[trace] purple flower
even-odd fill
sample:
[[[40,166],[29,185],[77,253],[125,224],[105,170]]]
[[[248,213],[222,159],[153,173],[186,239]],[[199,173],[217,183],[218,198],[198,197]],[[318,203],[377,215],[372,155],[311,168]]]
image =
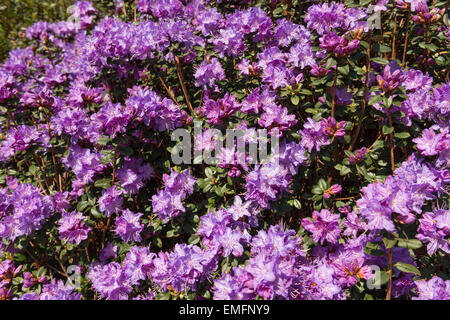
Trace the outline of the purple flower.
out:
[[[157,194],[152,196],[152,203],[153,211],[157,213],[160,218],[165,222],[167,222],[171,219],[180,215],[181,212],[185,212],[185,209],[182,203],[182,198],[180,194],[174,194],[167,190],[163,189],[159,190]]]
[[[42,127],[38,128],[33,126],[20,125],[15,128],[11,128],[8,133],[5,140],[3,140],[0,149],[0,162],[6,162],[18,152],[27,150],[33,146],[43,146],[45,150],[50,147],[50,138],[47,130]]]
[[[208,98],[205,99],[204,106],[202,107],[203,111],[207,118],[207,122],[210,124],[218,124],[222,123],[223,119],[227,119],[231,117],[234,113],[240,109],[240,103],[236,99],[235,95],[231,95],[227,92],[223,98],[216,101]]]
[[[114,213],[117,213],[121,211],[123,202],[123,198],[121,196],[123,192],[115,186],[112,186],[102,192],[102,196],[98,199],[98,203],[100,211],[106,213],[104,214],[108,217]]]
[[[344,5],[333,2],[330,5],[326,3],[314,5],[310,6],[307,13],[305,17],[305,21],[308,28],[316,31],[320,36],[331,31],[331,29],[337,28],[345,26],[345,20],[346,14]]]
[[[6,238],[12,240],[18,237],[31,234],[34,231],[40,229],[46,220],[54,214],[54,207],[52,197],[48,196],[42,196],[39,189],[30,184],[19,184],[11,194],[3,193],[1,197],[2,201],[0,206],[4,209],[0,213],[0,237]]]
[[[314,149],[317,151],[319,151],[321,147],[330,144],[329,134],[325,131],[325,127],[328,122],[323,121],[315,122],[312,118],[308,118],[306,123],[304,124],[304,128],[298,132],[302,139],[300,143],[305,148],[310,152]]]
[[[236,257],[240,257],[243,253],[244,249],[240,242],[241,239],[243,235],[241,234],[243,233],[238,230],[233,230],[230,228],[226,228],[225,233],[217,238],[217,240],[220,244],[220,245],[223,249],[223,257],[227,257],[231,254],[232,254]]]
[[[391,92],[395,91],[398,87],[400,85],[407,79],[407,75],[405,75],[403,71],[395,64],[388,64],[384,67],[382,75],[376,75],[376,79],[381,90],[387,92]]]
[[[352,165],[353,164],[360,162],[364,160],[367,153],[367,149],[366,147],[362,147],[362,148],[355,151],[355,155],[353,156],[349,156],[349,161]]]
[[[138,284],[140,280],[145,280],[151,271],[153,267],[153,261],[155,254],[150,252],[149,248],[143,247],[133,246],[127,254],[123,262],[123,269],[125,274],[128,279],[130,279],[130,283],[134,285]]]
[[[227,56],[238,57],[242,55],[246,48],[243,40],[244,34],[238,30],[231,27],[228,28],[220,29],[218,35],[212,39],[212,42],[215,46],[215,50],[219,55],[222,59],[225,55]]]
[[[450,246],[446,238],[450,235],[450,210],[446,210],[440,209],[433,212],[427,212],[423,214],[423,218],[419,219],[419,223],[420,223],[417,236],[415,237],[424,242],[427,243],[427,251],[429,255],[432,255],[441,248],[445,253],[450,253]]]
[[[146,125],[160,132],[168,130],[173,130],[181,126],[186,117],[186,112],[178,107],[171,99],[165,98],[162,99],[156,92],[150,90],[147,87],[143,88],[135,86],[128,90],[130,97],[125,101],[126,107],[131,111],[132,115],[138,122],[142,122]]]
[[[338,184],[334,184],[328,189],[324,191],[323,196],[325,199],[329,199],[330,197],[335,195],[341,192],[342,191],[342,187]]]
[[[425,75],[419,70],[410,69],[407,73],[407,77],[405,80],[403,84],[406,90],[415,91],[420,89],[421,90],[427,90],[429,91],[432,87],[433,80],[432,78],[428,76],[428,73]]]
[[[5,260],[0,263],[0,288],[2,288],[8,286],[11,282],[14,277],[22,270],[22,266],[16,267],[15,266],[13,261],[11,260]]]
[[[121,185],[125,192],[131,194],[135,194],[145,185],[144,181],[150,179],[154,175],[154,171],[153,167],[149,164],[143,164],[143,160],[139,158],[131,158],[127,160],[126,158],[123,166],[117,170],[116,176]]]
[[[145,226],[140,223],[140,217],[144,214],[140,213],[134,213],[128,209],[125,209],[122,213],[122,215],[116,219],[115,224],[115,233],[119,235],[123,241],[128,243],[134,241],[139,243],[142,239],[140,234]]]
[[[123,133],[126,131],[128,124],[132,118],[132,114],[133,110],[130,108],[124,107],[119,104],[114,104],[109,101],[105,103],[95,115],[95,120],[101,123],[103,130],[105,130],[106,134],[113,138],[115,137],[117,133]]]
[[[13,98],[17,93],[16,84],[16,82],[12,74],[0,70],[0,102],[2,103],[9,99]]]
[[[441,278],[437,276],[433,276],[430,280],[427,281],[423,279],[415,281],[414,282],[417,287],[418,297],[413,297],[412,300],[450,300],[450,280],[445,281]]]
[[[71,243],[80,244],[82,240],[86,240],[91,229],[91,228],[85,225],[85,218],[82,213],[75,211],[68,213],[63,213],[62,218],[57,222],[60,226],[58,229],[60,235],[60,239],[63,239]]]
[[[117,256],[117,250],[118,246],[116,245],[114,246],[110,241],[100,252],[99,258],[100,262],[104,263],[105,262],[110,259],[115,259]]]
[[[354,285],[361,279],[370,279],[374,276],[371,269],[369,265],[365,265],[365,255],[363,250],[342,249],[332,260],[332,264],[336,271],[336,275],[339,283],[345,286],[350,287]]]
[[[373,230],[386,230],[390,232],[395,232],[395,227],[392,218],[392,212],[390,208],[382,205],[379,202],[373,201],[370,206],[370,208],[360,208],[360,215],[367,219],[367,223],[368,229]]]
[[[332,214],[329,210],[323,209],[319,212],[314,210],[312,217],[312,221],[306,218],[302,219],[302,225],[305,229],[313,234],[313,238],[314,242],[320,242],[322,245],[325,239],[330,243],[337,243],[341,231],[338,223],[339,215],[337,214]]]
[[[70,153],[67,157],[62,159],[63,164],[72,169],[77,179],[81,181],[83,184],[87,184],[93,181],[93,177],[99,172],[103,170],[104,166],[100,162],[100,154],[96,150],[92,152],[89,148],[82,148],[78,145],[72,145],[69,147]]]
[[[212,273],[216,270],[217,266],[216,251],[211,251],[203,250],[198,246],[192,245],[188,245],[184,244],[176,244],[172,252],[159,252],[158,256],[153,261],[154,268],[152,269],[151,278],[156,285],[162,290],[167,290],[169,287],[173,290],[180,292],[187,290],[195,290],[199,281],[205,280],[211,277]]]
[[[268,129],[270,135],[276,135],[278,132],[278,136],[281,136],[283,131],[286,131],[297,123],[296,116],[293,114],[288,114],[287,108],[274,104],[276,105],[266,106],[263,107],[264,111],[258,121],[258,124],[263,127]]]
[[[110,263],[105,265],[97,264],[91,266],[90,271],[87,275],[91,282],[94,289],[99,293],[101,297],[106,298],[110,300],[127,300],[132,290],[132,288],[128,280],[128,278],[125,274],[122,267],[119,263],[115,262]]]
[[[73,292],[73,287],[66,286],[62,280],[53,279],[50,283],[44,285],[42,289],[42,293],[38,297],[39,300],[81,300],[81,294]]]
[[[254,170],[249,173],[246,177],[246,186],[247,192],[245,198],[247,200],[252,200],[259,203],[260,206],[264,208],[269,208],[269,201],[275,201],[280,193],[287,189],[291,178],[290,177],[287,169],[275,163],[270,163],[260,166],[256,166]]]
[[[416,145],[417,149],[421,152],[422,155],[427,156],[434,156],[440,153],[444,146],[443,142],[447,135],[440,133],[436,134],[434,128],[429,128],[423,130],[421,137],[415,138],[412,140]]]
[[[214,83],[217,81],[221,81],[225,80],[225,74],[223,69],[218,59],[216,58],[207,58],[199,65],[194,74],[195,80],[195,85],[198,87],[203,87],[203,89],[211,88],[218,92],[218,86]]]
[[[252,202],[250,201],[243,202],[240,196],[235,196],[233,205],[231,207],[227,208],[227,212],[231,214],[236,221],[245,216],[251,216],[250,207],[251,209]]]

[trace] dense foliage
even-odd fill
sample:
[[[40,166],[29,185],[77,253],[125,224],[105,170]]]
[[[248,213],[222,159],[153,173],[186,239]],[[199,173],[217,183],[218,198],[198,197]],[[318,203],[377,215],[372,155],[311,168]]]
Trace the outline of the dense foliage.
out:
[[[450,30],[447,1],[406,0],[288,1],[141,0],[124,2],[119,0],[110,5],[76,1],[67,20],[53,22],[39,21],[29,26],[0,66],[0,299],[443,299],[450,299],[449,261],[450,103]],[[231,129],[246,129],[247,145],[264,140],[257,133],[266,128],[269,136],[279,138],[279,152],[272,152],[267,159],[243,163],[234,159],[250,157],[228,150],[218,163],[174,163],[172,156],[180,151],[172,135],[178,129],[185,129],[197,142],[190,151],[210,152],[216,144],[213,128],[225,137]],[[203,131],[195,134],[198,123]],[[9,25],[2,21],[3,32]]]

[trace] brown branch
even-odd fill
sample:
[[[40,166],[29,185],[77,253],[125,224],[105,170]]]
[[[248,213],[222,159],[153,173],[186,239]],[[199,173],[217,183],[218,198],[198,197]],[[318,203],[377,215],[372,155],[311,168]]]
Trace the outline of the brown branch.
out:
[[[47,194],[47,192],[39,178],[37,176],[35,172],[32,172],[32,174],[34,177],[36,181],[39,185],[42,191],[46,196]],[[30,161],[26,160],[26,162],[29,168],[31,167],[31,165]]]
[[[396,38],[397,20],[397,16],[395,12],[394,13],[394,28],[393,33],[392,48],[392,52],[391,59],[394,60],[396,59],[396,50],[395,46]]]
[[[177,106],[181,106],[180,105],[177,101],[172,90],[167,86],[163,79],[159,76],[158,77],[164,88],[168,94],[169,96]]]
[[[359,117],[358,124],[355,134],[353,137],[351,144],[348,150],[352,151],[355,146],[362,127],[362,124],[366,106],[367,104],[367,98],[369,90],[370,65],[371,55],[371,34],[369,34],[367,53],[366,72],[365,83],[364,94],[361,108],[361,112]]]
[[[380,134],[371,146],[367,149],[367,153],[370,152],[370,151],[373,147],[378,140],[379,142],[379,140],[382,136],[382,134]]]
[[[57,181],[57,186],[59,183],[59,191],[61,192],[63,191],[61,181],[61,173],[58,169],[57,165],[55,164],[57,163],[55,154],[55,150],[53,144],[51,146],[51,153],[53,166],[55,174],[56,175],[58,176],[58,179],[54,179]],[[45,112],[46,121],[48,133],[51,140],[52,136],[50,126],[50,124],[48,118],[47,112]]]
[[[177,73],[182,89],[186,102],[193,116],[195,116],[195,114],[193,108],[189,99],[188,93],[184,82],[183,77],[180,61],[179,57],[176,57],[176,65]]]
[[[113,164],[113,169],[112,174],[111,185],[114,185],[115,182],[116,168],[117,157],[118,145],[116,145],[114,153]]]
[[[394,176],[395,167],[394,150],[393,136],[393,132],[392,131],[389,135],[389,142],[390,152],[391,164],[391,168]],[[388,123],[390,128],[393,128],[392,123],[392,119],[391,110],[389,106],[388,111]]]
[[[336,97],[336,89],[338,73],[338,69],[336,65],[336,69],[335,72],[333,85],[332,98],[332,104],[331,117],[333,118],[335,117],[335,113]]]
[[[48,265],[44,263],[42,263],[35,257],[31,253],[27,248],[24,248],[25,251],[32,259],[38,266],[43,266],[51,269],[56,272],[62,276],[69,278],[67,274],[65,274],[59,270],[54,267],[50,265]]]
[[[406,33],[405,37],[404,44],[403,54],[401,67],[403,68],[405,63],[407,47],[408,38],[409,34],[409,24],[411,13],[409,10],[408,13],[407,19],[405,24],[406,26]]]
[[[386,300],[390,300],[391,298],[392,279],[392,261],[393,251],[391,247],[388,252],[388,269],[389,279],[387,291],[386,298]]]

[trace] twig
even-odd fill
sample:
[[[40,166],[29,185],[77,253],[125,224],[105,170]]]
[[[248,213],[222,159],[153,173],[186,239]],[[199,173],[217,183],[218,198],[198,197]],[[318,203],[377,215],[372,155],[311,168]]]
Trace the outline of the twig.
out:
[[[332,100],[332,104],[331,117],[333,118],[335,117],[335,113],[336,95],[336,89],[338,73],[338,69],[336,65],[336,69],[335,72],[333,85]]]
[[[371,51],[371,35],[369,34],[368,44],[367,55],[366,72],[365,83],[364,94],[362,103],[360,116],[359,119],[357,128],[354,136],[353,137],[351,144],[348,150],[352,151],[355,146],[362,127],[362,124],[366,106],[367,104],[367,98],[369,90],[370,65],[371,55],[370,57]]]
[[[117,157],[118,145],[116,145],[114,153],[113,164],[113,169],[112,174],[111,185],[114,185],[115,181],[116,167]]]
[[[193,108],[189,99],[188,94],[183,78],[179,57],[176,57],[176,65],[177,73],[182,89],[182,90],[188,106],[193,116],[195,115]]]
[[[391,59],[394,60],[396,59],[396,55],[395,46],[396,38],[397,20],[397,16],[395,12],[394,13],[394,26],[393,33],[392,48],[392,52]]]
[[[393,132],[392,131],[389,135],[389,142],[390,152],[391,164],[391,168],[394,176],[395,167],[394,150],[393,136]],[[393,128],[392,123],[392,119],[391,110],[389,106],[388,111],[388,123],[390,128]]]
[[[164,88],[168,94],[169,96],[177,106],[181,106],[180,105],[177,101],[174,95],[172,90],[167,86],[163,79],[159,76],[158,77]]]
[[[407,19],[405,24],[406,26],[406,33],[405,37],[404,44],[403,54],[401,67],[403,68],[405,63],[407,47],[407,43],[409,34],[409,24],[411,12],[409,10],[408,13]]]
[[[388,252],[388,269],[389,279],[387,291],[386,298],[386,300],[390,300],[391,298],[392,279],[392,261],[393,251],[391,247]]]

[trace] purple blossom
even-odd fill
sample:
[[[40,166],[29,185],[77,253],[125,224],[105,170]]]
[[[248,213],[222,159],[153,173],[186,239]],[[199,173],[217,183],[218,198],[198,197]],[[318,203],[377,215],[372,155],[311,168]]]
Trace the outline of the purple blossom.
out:
[[[218,124],[222,123],[223,119],[227,119],[237,111],[240,109],[240,103],[236,99],[235,95],[231,95],[227,92],[223,98],[216,101],[208,98],[205,99],[204,105],[202,109],[207,118],[207,122],[210,124]]]
[[[149,164],[143,164],[143,160],[139,158],[130,158],[125,160],[124,165],[117,170],[116,176],[121,185],[125,192],[131,194],[135,194],[145,185],[144,181],[149,180],[153,177],[154,173],[153,167]]]
[[[384,68],[382,74],[376,76],[376,79],[381,90],[387,92],[391,92],[395,91],[398,87],[400,85],[408,78],[404,73],[397,65],[393,64],[387,64]]]
[[[140,242],[142,239],[140,234],[145,226],[140,222],[140,217],[144,214],[140,213],[134,213],[128,209],[125,209],[120,216],[116,219],[115,224],[115,233],[120,236],[122,240],[128,243],[133,241],[136,242]]]
[[[225,80],[225,74],[221,64],[217,58],[207,58],[199,65],[194,74],[195,80],[195,85],[204,89],[211,88],[218,92],[218,86],[214,83],[217,81],[221,81]]]
[[[86,240],[91,229],[90,227],[86,226],[85,222],[86,218],[84,217],[82,213],[75,211],[68,213],[63,213],[62,218],[57,222],[60,226],[58,229],[60,235],[60,239],[68,241],[69,243],[73,243],[80,244],[82,240]]]
[[[332,214],[329,210],[323,209],[319,212],[314,210],[312,217],[312,221],[306,218],[302,219],[302,225],[305,229],[313,234],[313,238],[314,242],[320,242],[322,245],[325,239],[330,243],[337,243],[341,231],[338,223],[339,215],[337,214]]]
[[[129,279],[130,283],[134,285],[138,284],[140,280],[144,280],[147,278],[153,267],[153,259],[155,258],[155,254],[150,252],[149,248],[143,247],[133,246],[130,250],[126,255],[124,260],[122,264],[125,275]]]
[[[98,203],[100,211],[106,213],[104,214],[108,217],[114,213],[118,214],[117,213],[121,211],[123,202],[123,198],[121,196],[123,192],[115,186],[112,186],[102,192],[102,196],[98,198]]]
[[[129,295],[132,290],[129,280],[120,264],[116,262],[111,262],[105,265],[97,264],[91,266],[88,275],[87,275],[91,282],[94,289],[104,298],[111,300],[127,300]]]
[[[109,243],[100,251],[99,260],[103,263],[110,259],[115,259],[117,256],[117,251],[118,247],[117,245],[113,245],[111,242],[107,242]]]
[[[418,233],[415,237],[424,242],[427,243],[427,251],[429,255],[432,255],[441,248],[445,253],[450,253],[450,245],[446,239],[450,234],[450,210],[446,210],[440,209],[432,212],[428,212],[424,213],[422,218],[418,220],[420,224],[419,223]]]
[[[412,300],[450,300],[450,280],[445,281],[441,278],[437,276],[433,276],[430,280],[427,281],[423,279],[415,281],[414,282],[417,287],[418,297],[413,297]]]

